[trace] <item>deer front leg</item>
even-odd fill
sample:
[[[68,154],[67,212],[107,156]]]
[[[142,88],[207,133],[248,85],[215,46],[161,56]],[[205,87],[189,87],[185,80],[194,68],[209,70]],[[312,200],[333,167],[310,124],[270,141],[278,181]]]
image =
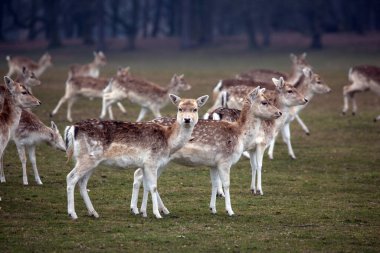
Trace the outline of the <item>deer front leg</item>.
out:
[[[284,140],[284,141],[287,145],[288,149],[288,153],[289,155],[292,159],[296,159],[296,157],[292,148],[291,141],[290,127],[290,123],[286,123],[281,130],[282,136]]]
[[[41,185],[43,184],[40,178],[39,173],[37,168],[36,159],[35,150],[35,146],[29,146],[28,149],[29,159],[32,165],[34,175],[36,183],[39,185]]]
[[[212,214],[216,214],[217,213],[216,208],[216,198],[218,187],[218,181],[220,181],[220,185],[222,185],[222,182],[220,178],[219,180],[219,174],[217,168],[211,168],[210,170],[210,174],[212,185],[211,197],[210,204],[210,210]]]
[[[151,108],[151,110],[155,118],[161,117],[161,114],[159,109],[155,107],[153,108]]]
[[[227,165],[218,166],[218,171],[222,182],[225,195],[225,205],[226,211],[230,217],[234,215],[234,213],[232,209],[230,197],[230,190],[229,192],[230,184],[230,165],[226,164]]]
[[[303,121],[297,113],[295,116],[295,118],[305,133],[306,135],[310,135],[310,132],[308,128],[304,122]]]
[[[132,194],[130,208],[132,213],[136,215],[140,214],[139,213],[138,206],[137,208],[139,191],[142,181],[143,183],[143,173],[142,169],[137,169],[134,173],[134,177]]]
[[[84,201],[88,211],[89,216],[96,218],[99,218],[99,215],[94,208],[88,194],[87,185],[88,181],[91,176],[93,171],[89,171],[79,180],[78,185],[79,183],[80,193]]]
[[[256,151],[249,151],[250,157],[251,173],[252,173],[251,184],[250,189],[252,194],[256,194],[256,180],[257,166],[257,162]]]
[[[144,168],[143,180],[146,182],[146,186],[147,186],[152,197],[153,213],[156,217],[157,219],[162,218],[158,209],[157,194],[157,168],[153,166],[149,166]]]
[[[3,157],[4,147],[1,147],[0,145],[0,181],[1,183],[5,183],[6,182],[5,177],[3,163]],[[5,143],[4,146],[6,145]]]
[[[124,115],[125,114],[127,113],[127,112],[125,108],[121,102],[117,102],[117,105]]]
[[[273,137],[270,143],[270,145],[268,149],[268,155],[270,160],[273,160],[274,158],[274,149],[277,136],[278,135],[274,136],[274,139]]]
[[[147,108],[143,107],[142,107],[140,111],[139,115],[136,121],[137,122],[139,122],[144,118],[147,111]]]
[[[18,145],[16,144],[17,149],[19,157],[20,160],[22,165],[23,179],[23,183],[24,185],[28,185],[28,181],[26,167],[26,162],[25,147],[22,145]]]
[[[72,107],[75,102],[77,99],[76,97],[72,97],[68,100],[67,107],[68,105],[67,112],[67,120],[70,122],[74,121],[72,119],[72,112],[71,114]]]
[[[60,99],[57,105],[54,109],[50,114],[50,117],[52,117],[57,113],[59,109],[62,105],[62,104],[66,102],[70,97],[69,97],[65,95],[65,96]]]
[[[258,145],[256,149],[256,153],[257,171],[257,194],[263,195],[262,184],[262,179],[261,175],[262,169],[263,160],[264,152],[264,146],[262,145]]]

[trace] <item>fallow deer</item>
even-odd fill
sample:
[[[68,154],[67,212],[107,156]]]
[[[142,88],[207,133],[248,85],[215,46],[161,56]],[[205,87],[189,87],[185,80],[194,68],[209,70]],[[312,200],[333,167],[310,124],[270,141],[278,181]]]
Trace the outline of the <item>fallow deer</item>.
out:
[[[89,77],[98,78],[99,76],[100,71],[100,67],[105,66],[107,62],[107,59],[104,53],[100,51],[101,52],[93,52],[94,56],[94,59],[91,63],[83,65],[75,64],[70,66],[68,77],[68,79],[81,76],[84,77]]]
[[[29,58],[20,56],[10,57],[12,56],[7,56],[6,59],[8,63],[9,69],[7,76],[11,76],[13,74],[22,74],[23,67],[35,73],[36,77],[40,77],[45,70],[49,67],[52,66],[52,58],[49,53],[45,53],[45,54],[41,56],[40,61],[36,62]]]
[[[113,79],[109,80],[104,78],[96,78],[88,76],[80,76],[76,77],[72,77],[66,81],[65,93],[63,97],[59,101],[57,105],[54,109],[50,114],[50,117],[53,117],[58,111],[61,106],[67,101],[67,120],[72,123],[72,107],[76,100],[80,97],[86,97],[91,99],[94,98],[103,98],[103,91],[112,80]],[[122,112],[126,114],[126,110],[122,104],[119,101],[117,104]],[[113,119],[112,107],[108,107],[109,118]]]
[[[139,78],[133,77],[128,78],[125,80],[121,81],[117,78],[111,81],[109,85],[106,89],[103,95],[103,104],[100,118],[104,118],[106,114],[106,110],[114,103],[123,99],[128,98],[132,103],[136,103],[142,107],[138,117],[136,121],[139,122],[144,118],[148,109],[153,113],[155,117],[161,117],[160,110],[162,108],[169,102],[168,97],[168,93],[177,93],[180,91],[185,91],[190,89],[191,87],[184,79],[183,75],[178,76],[175,74],[172,78],[168,87],[164,88],[158,85]]]
[[[198,121],[198,108],[202,106],[206,103],[208,96],[203,96],[197,99],[182,99],[176,95],[170,94],[170,100],[178,107],[177,117],[175,121],[171,126],[167,127],[151,122],[138,123],[134,123],[115,121],[110,121],[88,120],[80,122],[66,128],[65,133],[65,139],[67,146],[67,151],[69,158],[74,155],[76,162],[75,168],[67,175],[68,214],[73,219],[77,219],[74,207],[74,191],[75,185],[79,182],[80,191],[90,215],[95,217],[99,217],[92,204],[88,195],[87,188],[87,183],[94,170],[100,163],[111,164],[121,167],[138,167],[142,168],[144,176],[144,183],[152,194],[153,212],[157,218],[161,218],[158,208],[157,201],[157,176],[158,170],[166,165],[169,160],[169,156],[174,153],[189,141],[194,128]]]
[[[8,143],[10,138],[18,126],[22,111],[22,108],[28,108],[37,106],[41,104],[39,100],[30,94],[28,90],[21,84],[13,81],[12,79],[7,76],[4,77],[5,87],[0,85],[0,97],[2,97],[3,107],[0,113],[0,176],[0,182],[6,182],[5,177],[3,165],[3,153]]]
[[[352,105],[352,115],[355,115],[357,111],[357,105],[355,97],[355,94],[360,92],[367,91],[371,91],[380,97],[380,68],[376,66],[366,65],[353,66],[355,67],[350,68],[349,72],[348,77],[350,84],[343,87],[343,94],[344,102],[342,114],[345,115],[349,109],[349,103],[351,99]],[[375,122],[380,120],[380,115],[373,119]]]
[[[258,128],[264,120],[271,119],[276,119],[280,117],[281,113],[268,99],[264,94],[265,88],[256,87],[244,100],[244,105],[240,116],[236,122],[205,120],[199,120],[193,132],[191,140],[182,148],[170,156],[171,161],[187,166],[206,166],[210,168],[212,184],[212,191],[210,205],[210,209],[212,213],[216,213],[217,175],[219,174],[221,178],[225,196],[225,207],[227,212],[230,216],[234,215],[231,205],[229,189],[230,185],[230,172],[231,166],[239,160],[243,151],[251,149],[251,144],[257,137]],[[143,175],[143,171],[139,169],[135,172],[132,197],[131,202],[131,212],[138,214],[137,202],[138,198],[138,191],[142,181]],[[148,192],[144,184],[144,195],[141,208],[142,215],[146,217],[146,209]],[[159,118],[152,121],[161,124],[170,126],[174,120],[170,118]],[[165,214],[170,213],[164,205],[158,193],[157,194],[160,208]],[[164,167],[159,169],[159,176],[164,168]]]
[[[32,94],[32,87],[37,86],[38,86],[42,83],[41,82],[34,73],[34,72],[30,70],[25,67],[23,67],[22,72],[15,80],[15,81],[20,83],[24,85],[27,90]]]
[[[275,105],[278,108],[284,113],[281,119],[275,121],[271,120],[264,121],[261,130],[258,134],[262,137],[256,139],[261,140],[255,143],[255,148],[248,152],[247,156],[251,158],[252,178],[251,189],[253,193],[263,194],[261,182],[261,174],[262,162],[265,149],[269,146],[285,123],[286,123],[292,109],[297,106],[305,105],[308,101],[303,94],[290,84],[284,81],[283,78],[277,79],[273,78],[274,85],[267,84],[266,86],[268,89],[266,94]],[[236,87],[231,87],[225,91],[229,93],[228,99],[227,103],[228,107],[238,109],[242,107],[242,98],[252,90],[252,87],[242,86],[234,86]],[[223,114],[232,114],[226,109],[222,111],[219,110],[218,114],[215,112],[211,112],[215,119],[220,118],[229,120],[229,119],[233,120],[237,117],[227,117]],[[255,183],[256,173],[257,171],[257,189]],[[217,192],[221,193],[220,188]],[[232,111],[232,113],[236,113],[236,111]]]

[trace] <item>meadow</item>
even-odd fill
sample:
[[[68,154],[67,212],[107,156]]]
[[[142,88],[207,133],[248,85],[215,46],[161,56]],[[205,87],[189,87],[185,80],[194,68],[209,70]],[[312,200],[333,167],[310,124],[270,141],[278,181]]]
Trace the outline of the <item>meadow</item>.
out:
[[[133,170],[125,170],[103,166],[99,166],[89,182],[90,197],[101,218],[97,219],[88,217],[86,209],[78,190],[75,195],[78,220],[72,222],[67,215],[66,186],[66,176],[73,166],[73,162],[66,163],[65,153],[53,149],[45,144],[37,147],[37,162],[43,185],[36,185],[28,162],[29,186],[23,186],[21,166],[14,143],[9,144],[4,157],[4,165],[7,182],[0,185],[0,252],[151,252],[155,251],[180,252],[380,252],[380,122],[374,123],[372,119],[380,113],[380,100],[374,94],[358,94],[358,115],[341,117],[342,102],[342,86],[347,83],[347,72],[351,66],[359,64],[371,64],[380,65],[380,50],[368,48],[348,48],[334,47],[319,51],[308,51],[307,59],[314,69],[333,90],[330,94],[316,97],[300,115],[311,131],[311,136],[306,136],[295,121],[292,125],[292,141],[297,160],[291,160],[282,141],[278,140],[272,162],[265,156],[263,166],[263,196],[255,196],[250,193],[250,167],[248,159],[242,158],[231,170],[231,200],[236,216],[228,217],[224,211],[224,200],[219,198],[217,202],[217,215],[211,215],[208,208],[211,191],[209,171],[206,167],[189,168],[171,163],[160,179],[158,185],[161,196],[172,213],[160,220],[153,218],[150,199],[148,205],[148,218],[132,215],[129,210],[133,179]],[[253,52],[242,49],[216,47],[182,52],[168,47],[156,50],[148,47],[132,52],[111,49],[107,52],[108,64],[101,71],[101,76],[110,77],[114,75],[118,66],[131,66],[131,73],[166,86],[174,73],[183,74],[193,89],[179,95],[185,97],[195,97],[211,93],[212,88],[219,80],[252,68],[267,68],[290,71],[289,53],[302,53],[301,49],[289,48],[270,49]],[[79,46],[68,46],[62,49],[50,50],[55,65],[41,76],[42,86],[34,88],[34,94],[42,101],[42,105],[34,110],[46,124],[50,124],[49,114],[63,94],[68,67],[71,63],[86,63],[92,60],[92,50]],[[80,99],[73,107],[73,121],[100,116],[101,100]],[[45,51],[40,48],[29,50],[9,47],[0,51],[0,72],[4,74],[8,71],[5,55],[26,55],[36,59]],[[129,113],[124,115],[115,107],[114,112],[117,119],[132,121],[136,119],[139,109],[136,105],[123,101]],[[70,123],[66,121],[66,104],[53,119],[61,131]],[[165,115],[175,115],[174,106],[168,105],[161,113]],[[201,113],[212,104],[210,100]],[[153,116],[148,114],[146,120]]]

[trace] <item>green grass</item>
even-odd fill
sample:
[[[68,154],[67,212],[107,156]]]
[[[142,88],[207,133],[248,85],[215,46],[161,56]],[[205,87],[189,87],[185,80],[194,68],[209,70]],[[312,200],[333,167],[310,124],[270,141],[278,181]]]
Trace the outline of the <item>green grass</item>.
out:
[[[203,167],[191,168],[170,164],[159,182],[160,193],[172,214],[160,220],[153,218],[149,200],[148,218],[130,215],[129,206],[134,171],[100,166],[92,177],[88,186],[93,204],[101,217],[97,219],[87,217],[87,212],[79,193],[75,195],[78,220],[73,222],[67,217],[66,204],[66,176],[73,166],[71,161],[67,166],[64,153],[51,149],[47,144],[37,147],[37,161],[44,186],[37,186],[28,163],[29,186],[23,186],[21,166],[13,142],[7,147],[4,160],[7,183],[0,185],[0,243],[2,252],[69,251],[113,252],[117,251],[216,252],[244,251],[307,252],[379,252],[380,248],[380,125],[371,121],[380,112],[379,100],[373,94],[359,94],[359,112],[357,116],[340,117],[342,105],[341,87],[346,83],[348,69],[351,65],[366,63],[379,65],[380,52],[369,50],[328,49],[308,53],[308,59],[315,69],[333,89],[333,93],[315,98],[301,116],[311,130],[311,136],[305,136],[297,124],[292,124],[292,142],[298,159],[294,161],[289,158],[284,144],[279,140],[275,150],[275,160],[264,159],[263,180],[264,196],[252,196],[249,191],[250,181],[249,161],[243,157],[233,168],[231,174],[231,189],[232,203],[236,216],[228,218],[224,211],[224,199],[217,199],[218,214],[210,215],[208,208],[210,193],[209,170]],[[174,50],[142,50],[135,52],[110,51],[107,55],[110,63],[100,72],[105,76],[112,76],[118,66],[130,66],[133,73],[163,85],[167,84],[173,73],[184,73],[187,80],[194,88],[182,96],[193,97],[211,93],[212,86],[220,79],[254,67],[271,68],[287,71],[291,68],[288,54],[293,50],[265,50],[254,53],[242,50],[216,49],[181,52]],[[33,90],[44,104],[35,111],[47,125],[48,115],[63,94],[68,65],[75,62],[84,63],[90,61],[91,49],[69,47],[51,52],[55,65],[42,76],[42,86]],[[74,106],[73,120],[99,116],[100,111],[100,100],[80,100]],[[127,118],[114,109],[119,119],[134,120],[137,116],[139,108],[128,102],[124,102],[128,109]],[[54,118],[62,132],[66,124],[66,106]],[[36,58],[43,52],[37,50],[32,53],[11,51],[12,55],[22,53]],[[169,105],[162,112],[166,115],[174,115],[174,107]],[[7,68],[2,60],[0,71],[6,74]],[[0,52],[0,59],[4,59],[6,52]]]

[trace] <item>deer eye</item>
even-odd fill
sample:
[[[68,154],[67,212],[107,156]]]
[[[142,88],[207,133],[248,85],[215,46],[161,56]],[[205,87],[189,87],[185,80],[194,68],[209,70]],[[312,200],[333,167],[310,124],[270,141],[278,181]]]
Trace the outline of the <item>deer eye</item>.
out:
[[[288,91],[286,92],[290,94],[294,92],[292,90],[288,90]]]
[[[22,92],[23,95],[27,95],[29,93],[25,91]]]
[[[199,110],[197,109],[193,109],[193,112],[197,112]]]
[[[178,111],[181,112],[184,110],[181,108],[179,108]]]
[[[260,103],[265,106],[268,105],[268,102],[264,101]]]

